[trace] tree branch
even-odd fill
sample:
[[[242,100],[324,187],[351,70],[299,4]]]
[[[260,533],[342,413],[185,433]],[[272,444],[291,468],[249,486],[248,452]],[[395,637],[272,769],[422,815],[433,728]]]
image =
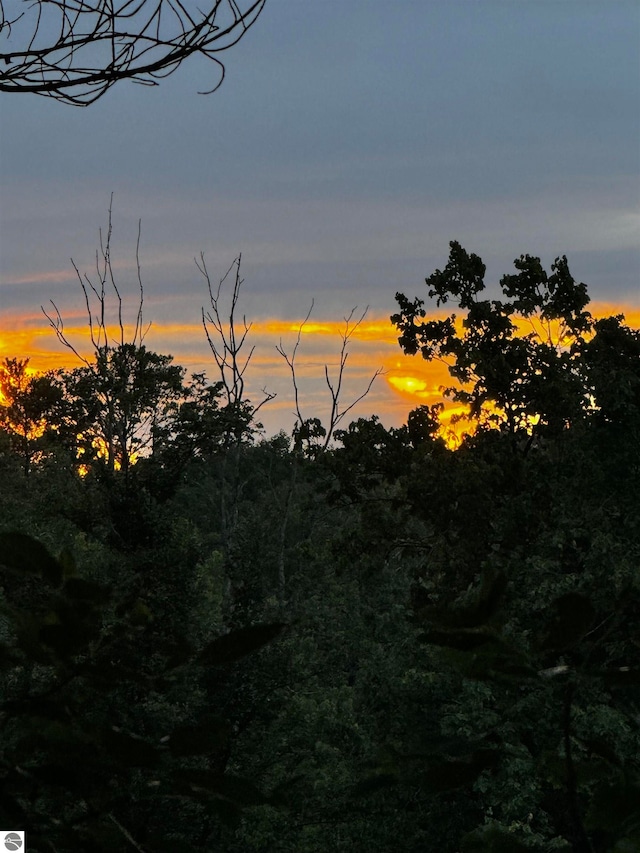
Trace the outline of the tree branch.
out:
[[[197,54],[214,63],[220,79],[207,93],[213,92],[223,83],[225,68],[216,55],[234,46],[259,17],[267,0],[209,0],[208,7],[196,14],[189,12],[180,0],[37,0],[24,13],[20,0],[0,0],[0,36],[25,48],[0,53],[0,92],[29,92],[47,96],[71,105],[86,106],[96,101],[117,82],[126,79],[145,85],[158,86],[158,80],[173,73],[185,59]]]

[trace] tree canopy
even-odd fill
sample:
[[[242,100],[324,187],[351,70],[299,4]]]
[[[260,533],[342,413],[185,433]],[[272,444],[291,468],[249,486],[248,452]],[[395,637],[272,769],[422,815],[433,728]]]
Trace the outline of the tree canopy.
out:
[[[638,332],[624,328],[622,316],[595,321],[587,309],[589,302],[586,284],[575,282],[565,257],[556,258],[548,275],[538,258],[526,254],[515,260],[516,274],[503,275],[499,284],[505,299],[483,299],[485,266],[480,258],[453,241],[450,245],[450,258],[444,270],[436,270],[426,281],[429,299],[435,299],[437,308],[453,301],[464,313],[459,320],[455,313],[443,319],[426,319],[425,300],[396,293],[400,310],[390,318],[400,332],[399,343],[405,354],[421,354],[425,360],[444,360],[456,384],[444,390],[448,397],[467,406],[471,420],[482,426],[498,426],[515,438],[523,434],[550,435],[598,412],[604,413],[610,408],[597,359],[605,351],[613,355],[613,336],[620,351],[618,361],[630,371],[623,383],[636,387],[632,363],[638,351]]]
[[[6,359],[0,370],[0,796],[0,823],[27,829],[29,849],[55,852],[134,850],[157,853],[170,850],[291,853],[425,851],[624,853],[640,849],[640,523],[640,333],[618,317],[593,318],[585,286],[574,281],[563,257],[546,273],[538,259],[523,255],[501,283],[503,299],[484,299],[483,261],[452,242],[449,264],[426,280],[437,307],[453,302],[465,316],[429,319],[424,301],[398,295],[401,348],[449,363],[454,398],[468,403],[473,430],[452,450],[441,437],[442,404],[414,409],[401,427],[387,428],[376,415],[341,426],[325,447],[321,420],[298,423],[297,432],[264,438],[249,400],[232,398],[237,387],[228,337],[212,350],[218,381],[187,375],[169,356],[151,352],[137,334],[106,345],[95,327],[92,354],[76,369],[34,376],[24,358]]]

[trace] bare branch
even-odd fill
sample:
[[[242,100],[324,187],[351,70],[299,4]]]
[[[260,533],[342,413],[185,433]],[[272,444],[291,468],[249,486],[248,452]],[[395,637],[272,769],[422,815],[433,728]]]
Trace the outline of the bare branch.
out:
[[[327,364],[324,369],[325,379],[331,398],[331,407],[328,430],[324,441],[323,450],[327,447],[336,428],[346,415],[350,411],[363,399],[368,395],[376,378],[383,372],[382,368],[378,368],[371,378],[365,391],[344,409],[340,411],[340,398],[345,370],[348,358],[348,346],[351,339],[368,314],[369,306],[365,308],[359,319],[351,326],[351,321],[357,309],[355,305],[348,316],[344,318],[345,326],[342,336],[342,340],[337,379],[334,385],[330,378]]]
[[[242,316],[241,326],[239,326],[236,315],[243,280],[240,275],[242,255],[238,255],[214,290],[203,252],[198,259],[194,259],[196,266],[206,282],[211,310],[201,309],[201,316],[205,335],[216,364],[229,407],[239,407],[245,400],[245,374],[255,350],[253,345],[244,357],[242,352],[252,325],[246,321],[246,315]],[[233,271],[234,275],[226,324],[223,318],[225,311],[222,305],[223,288]],[[263,399],[258,405],[252,407],[254,414],[266,403],[273,399],[276,395],[263,389]]]
[[[328,365],[324,364],[324,375],[331,402],[329,415],[328,428],[323,431],[321,451],[326,450],[338,425],[351,410],[368,395],[376,378],[383,373],[383,368],[378,368],[370,379],[365,390],[345,408],[341,409],[340,402],[343,386],[343,381],[349,354],[348,347],[353,336],[365,318],[368,312],[368,305],[356,322],[352,324],[353,317],[357,309],[357,305],[351,311],[348,316],[344,318],[345,326],[341,336],[341,346],[336,380],[331,379]],[[290,370],[294,392],[295,412],[297,419],[297,428],[311,423],[303,417],[300,405],[300,395],[296,372],[296,366],[295,362],[303,330],[310,317],[313,307],[313,300],[311,306],[305,318],[299,327],[296,342],[290,357],[283,346],[282,341],[276,346],[276,350],[285,361]],[[305,439],[311,447],[311,435]]]
[[[96,252],[96,283],[86,274],[82,275],[73,259],[70,260],[83,293],[91,344],[96,355],[109,345],[109,335],[107,311],[109,297],[108,290],[112,289],[116,299],[116,310],[119,340],[115,341],[116,346],[125,346],[126,332],[123,314],[123,300],[113,269],[111,255],[113,192],[108,206],[106,232],[99,228],[99,248]],[[139,221],[136,249],[136,265],[139,290],[139,299],[134,330],[131,343],[140,347],[151,323],[143,330],[143,312],[144,292],[141,274],[140,254],[141,225]],[[41,305],[41,309],[58,338],[58,340],[87,366],[91,364],[76,348],[65,335],[63,320],[56,304],[51,300],[54,311],[53,316]]]
[[[131,834],[115,817],[111,812],[108,815],[109,818],[132,846],[141,853],[145,853],[144,849],[138,844]]]
[[[126,79],[145,85],[156,86],[159,80],[175,71],[185,59],[197,54],[215,64],[218,80],[207,92],[213,92],[221,85],[226,70],[217,55],[235,45],[259,17],[266,0],[209,0],[205,10],[200,9],[194,0],[44,0],[35,0],[24,12],[24,0],[0,0],[0,62],[0,92],[35,92],[75,106],[87,106],[98,99],[117,82]]]
[[[50,300],[54,310],[55,316],[50,315],[42,305],[41,310],[61,343],[72,352],[74,353],[79,360],[83,362],[86,366],[91,367],[91,363],[83,356],[79,352],[66,336],[64,332],[64,324],[63,319],[58,308],[54,302]]]
[[[296,342],[293,349],[291,357],[285,351],[281,339],[276,348],[277,352],[283,357],[291,372],[293,388],[294,388],[295,414],[300,425],[303,423],[304,419],[302,415],[300,407],[299,392],[295,368],[295,361],[300,342],[303,329],[310,317],[314,306],[314,300],[312,299],[311,305],[305,318],[299,326]]]

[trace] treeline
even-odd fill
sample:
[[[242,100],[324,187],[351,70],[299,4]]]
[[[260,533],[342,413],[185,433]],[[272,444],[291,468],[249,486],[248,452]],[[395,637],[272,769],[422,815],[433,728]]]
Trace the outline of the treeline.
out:
[[[448,396],[468,409],[468,436],[452,451],[440,425],[441,406],[417,408],[402,428],[386,429],[375,416],[343,427],[300,419],[292,435],[261,436],[258,407],[243,397],[241,361],[213,384],[146,349],[139,324],[131,340],[113,343],[92,328],[93,354],[76,369],[31,376],[24,359],[6,360],[1,369],[0,472],[1,684],[0,823],[27,831],[29,851],[202,851],[308,853],[319,851],[564,851],[629,853],[640,849],[640,336],[619,317],[593,319],[585,286],[574,281],[563,257],[546,273],[538,259],[524,255],[501,281],[502,299],[485,298],[482,260],[453,242],[448,264],[427,279],[428,297],[462,310],[461,318],[429,319],[423,301],[397,294],[396,326],[403,351],[448,361],[453,382]]]

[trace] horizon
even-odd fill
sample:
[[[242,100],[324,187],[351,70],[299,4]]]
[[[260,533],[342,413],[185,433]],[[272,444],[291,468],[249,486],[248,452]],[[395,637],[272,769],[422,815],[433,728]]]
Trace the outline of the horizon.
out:
[[[255,347],[246,375],[247,399],[258,405],[263,389],[277,395],[260,410],[258,419],[264,426],[264,434],[269,437],[283,430],[290,434],[296,419],[290,370],[275,348],[281,343],[290,355],[300,330],[301,342],[296,362],[296,373],[300,384],[302,413],[306,417],[318,417],[325,422],[330,402],[324,376],[325,364],[332,378],[337,375],[342,334],[345,329],[344,319],[312,317],[300,328],[304,320],[246,319],[250,328],[244,357]],[[398,334],[388,317],[367,315],[350,339],[341,408],[345,409],[362,393],[378,367],[383,369],[362,401],[356,404],[340,425],[341,429],[359,417],[377,416],[386,428],[404,426],[410,412],[419,406],[445,402],[444,423],[462,408],[443,397],[443,387],[455,384],[444,364],[437,361],[427,362],[419,355],[404,355],[398,343]],[[0,332],[0,361],[9,358],[29,359],[29,371],[43,372],[84,366],[77,356],[60,342],[43,314],[29,314],[5,323]],[[218,380],[217,368],[201,323],[183,324],[155,323],[151,319],[143,343],[149,350],[173,357],[173,363],[184,368],[188,377],[195,373],[204,373],[211,384]],[[71,318],[65,315],[65,333],[83,356],[91,358],[92,352],[86,312],[77,311]],[[595,318],[623,313],[627,326],[640,329],[640,306],[590,302],[586,308]],[[427,313],[429,318],[444,317],[451,313],[441,308]],[[125,336],[133,328],[125,323]]]

